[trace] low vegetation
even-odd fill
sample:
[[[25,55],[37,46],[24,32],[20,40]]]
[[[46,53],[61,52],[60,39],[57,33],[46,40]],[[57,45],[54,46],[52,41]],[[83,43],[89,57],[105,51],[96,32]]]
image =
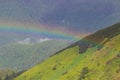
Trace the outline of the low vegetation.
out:
[[[84,49],[83,48],[83,46],[78,45],[78,42],[65,49],[61,51],[55,55],[46,60],[42,63],[37,65],[24,73],[21,75],[15,78],[14,80],[120,80],[120,43],[120,34],[116,33],[116,32],[120,32],[119,26],[115,29],[119,30],[111,33],[115,36],[112,36],[106,42],[106,38],[111,35],[109,35],[105,36],[99,43],[97,42],[93,42],[98,44],[94,45],[96,46],[89,45],[85,51],[80,54],[80,50]],[[88,43],[91,44],[91,40],[90,42],[86,43],[86,46]],[[101,35],[104,35],[106,30],[103,29],[104,30],[104,34]],[[107,28],[111,30],[114,28]],[[108,30],[107,30],[108,32],[110,31]],[[113,25],[112,27],[114,27]],[[103,31],[102,32],[103,34]],[[114,34],[115,32],[115,35]],[[103,47],[100,47],[101,46]]]

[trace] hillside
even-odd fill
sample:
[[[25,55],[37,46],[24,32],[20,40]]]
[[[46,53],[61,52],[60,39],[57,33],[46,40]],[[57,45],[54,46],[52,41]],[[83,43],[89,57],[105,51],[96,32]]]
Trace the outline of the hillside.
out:
[[[70,47],[76,46],[76,45],[80,46],[80,49],[81,47],[80,53],[84,53],[89,47],[94,47],[99,44],[98,49],[99,47],[99,49],[103,47],[103,45],[107,42],[113,37],[119,34],[120,34],[120,23],[116,23],[118,24],[115,24],[111,26],[100,30],[88,36],[87,36],[81,40],[71,45]]]
[[[40,63],[49,57],[53,55],[53,54],[61,49],[62,49],[68,46],[69,43],[67,41],[57,40],[50,40],[48,41],[47,41],[35,44],[23,44],[17,43],[5,45],[0,47],[0,79],[2,76],[2,78],[7,75],[10,75],[16,72],[20,71],[20,72],[28,69],[39,63]]]
[[[79,41],[64,49],[60,51],[55,55],[46,60],[42,63],[37,65],[19,76],[13,80],[120,80],[120,23],[117,24],[101,30],[91,35],[86,37]],[[83,49],[85,50],[82,50]]]

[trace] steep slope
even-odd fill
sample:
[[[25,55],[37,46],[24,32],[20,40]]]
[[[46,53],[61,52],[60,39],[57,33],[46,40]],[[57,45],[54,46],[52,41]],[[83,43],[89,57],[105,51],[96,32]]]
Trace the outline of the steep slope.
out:
[[[80,53],[84,53],[89,47],[94,47],[99,44],[98,49],[99,47],[99,49],[103,47],[103,45],[107,42],[113,37],[119,34],[120,34],[120,23],[116,23],[118,24],[115,24],[111,26],[100,30],[90,35],[75,43],[70,46],[71,47],[76,46],[76,45],[80,46],[81,50],[80,48]]]
[[[70,46],[63,50],[59,51],[59,53],[58,53],[42,63],[32,68],[16,78],[13,80],[119,80],[120,78],[120,32],[120,26],[119,24],[117,28],[116,25],[114,25],[106,29],[104,29],[99,31],[94,34],[92,34],[97,36],[94,36],[91,35],[86,37],[86,39],[89,37],[91,37],[87,40],[87,43],[85,39],[87,46],[88,46],[84,52],[81,52],[84,54],[80,54],[80,49],[81,51],[83,47],[79,43],[84,40],[85,38],[82,40]],[[94,42],[95,39],[100,40],[98,42]],[[90,46],[91,43],[95,44],[94,46]],[[103,35],[107,35],[103,38],[99,37],[101,36],[105,36]],[[112,33],[108,35],[105,34],[109,32],[109,33]],[[99,46],[103,46],[99,49],[98,48]],[[106,41],[106,38],[108,38],[110,39]],[[101,33],[100,35],[96,33]],[[88,41],[90,39],[93,41]],[[96,37],[96,39],[94,38]]]
[[[80,51],[79,53],[84,53],[87,49],[91,47],[96,47],[94,46],[98,45],[98,49],[102,48],[105,43],[107,42],[113,37],[119,34],[120,34],[120,23],[116,23],[118,24],[115,24],[111,26],[100,30],[95,32],[95,33],[92,34],[85,37],[79,41],[76,42],[67,47],[62,50],[61,50],[58,52],[56,54],[60,52],[66,50],[64,49],[70,48],[75,46],[79,46],[80,48],[79,47]]]

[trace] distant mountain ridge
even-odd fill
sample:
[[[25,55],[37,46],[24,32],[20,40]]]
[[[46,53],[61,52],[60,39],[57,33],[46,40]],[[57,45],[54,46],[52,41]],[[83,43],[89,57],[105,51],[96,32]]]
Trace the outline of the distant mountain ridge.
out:
[[[0,47],[0,63],[1,61],[0,69],[3,68],[8,68],[16,70],[24,70],[28,69],[32,66],[43,61],[44,59],[49,57],[59,50],[64,48],[68,46],[70,43],[62,41],[54,40],[49,40],[51,41],[47,41],[35,44],[21,44],[17,43],[5,45]]]
[[[66,47],[70,44],[70,42],[59,40],[51,40],[45,39],[45,42],[43,39],[42,42],[34,43],[33,45],[33,42],[29,41],[31,39],[26,39],[28,40],[27,42],[23,40],[22,42],[21,40],[21,43],[16,42],[7,44],[5,45],[0,46],[0,80],[2,79],[3,80],[9,80],[10,77],[10,80],[15,76],[20,74],[21,73],[37,64],[42,62],[46,59],[53,55],[54,55],[54,53]]]

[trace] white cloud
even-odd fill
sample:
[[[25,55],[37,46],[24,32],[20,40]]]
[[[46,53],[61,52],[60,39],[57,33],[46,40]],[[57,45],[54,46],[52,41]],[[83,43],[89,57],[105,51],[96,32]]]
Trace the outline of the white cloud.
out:
[[[18,41],[16,42],[19,44],[30,44],[41,43],[46,41],[53,40],[49,38],[45,38],[35,39],[36,41],[35,42],[31,40],[33,39],[29,38],[25,38],[24,40]]]
[[[21,41],[19,41],[16,43],[23,44],[30,44],[31,43],[31,39],[29,38],[27,38]]]
[[[53,39],[47,38],[42,38],[38,40],[37,39],[36,43],[39,43],[51,40]]]

